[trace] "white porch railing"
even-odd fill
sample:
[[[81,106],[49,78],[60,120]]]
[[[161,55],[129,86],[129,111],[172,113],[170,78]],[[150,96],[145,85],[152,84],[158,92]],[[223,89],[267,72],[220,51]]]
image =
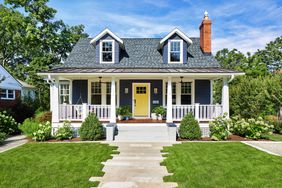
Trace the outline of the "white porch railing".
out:
[[[181,121],[184,116],[188,113],[192,113],[196,119],[200,120],[201,121],[208,121],[213,119],[221,115],[222,115],[222,105],[217,104],[213,105],[204,105],[196,104],[194,105],[172,105],[172,117],[173,121]]]
[[[72,121],[82,121],[87,117],[89,113],[95,113],[99,120],[106,121],[110,120],[110,105],[90,105],[86,104],[78,105],[67,104],[63,104],[59,106],[59,120],[63,121],[67,120]]]

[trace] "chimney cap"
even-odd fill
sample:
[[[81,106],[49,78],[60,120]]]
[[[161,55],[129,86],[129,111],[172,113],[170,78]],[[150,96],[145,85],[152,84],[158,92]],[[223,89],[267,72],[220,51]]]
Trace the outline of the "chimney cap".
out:
[[[208,12],[209,11],[205,10],[204,15],[204,19],[207,20],[209,19]]]

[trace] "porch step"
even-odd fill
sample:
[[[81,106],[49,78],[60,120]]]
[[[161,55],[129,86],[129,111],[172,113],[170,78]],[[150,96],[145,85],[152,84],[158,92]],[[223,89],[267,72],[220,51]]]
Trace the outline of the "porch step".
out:
[[[118,133],[115,137],[115,141],[133,141],[131,142],[139,141],[143,141],[141,142],[148,141],[158,141],[165,142],[169,141],[168,133],[168,129],[166,125],[167,124],[117,124],[117,127]]]

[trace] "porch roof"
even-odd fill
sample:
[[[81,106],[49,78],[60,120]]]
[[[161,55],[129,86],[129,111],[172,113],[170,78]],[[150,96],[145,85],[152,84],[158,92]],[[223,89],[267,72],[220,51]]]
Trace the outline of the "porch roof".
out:
[[[218,68],[103,68],[105,69],[97,68],[57,68],[49,71],[43,72],[42,73],[42,74],[47,73],[94,73],[232,73],[230,74],[239,73],[243,73],[238,71],[228,69]]]

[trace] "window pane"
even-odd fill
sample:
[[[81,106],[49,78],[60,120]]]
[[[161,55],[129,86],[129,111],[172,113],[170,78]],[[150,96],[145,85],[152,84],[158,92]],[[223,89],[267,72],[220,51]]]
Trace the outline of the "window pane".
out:
[[[111,83],[109,82],[106,83],[107,91],[106,90],[107,94],[110,94],[111,92]]]
[[[108,41],[110,42],[103,42],[102,44],[103,46],[102,51],[105,52],[112,52],[112,42]]]
[[[173,62],[179,62],[180,60],[180,52],[171,52],[170,55],[170,61]]]
[[[8,98],[11,98],[9,99],[14,98],[14,94],[13,90],[8,90]]]
[[[181,85],[181,93],[184,94],[191,94],[191,82],[183,82]]]
[[[180,42],[171,42],[171,52],[180,52]]]
[[[108,94],[106,96],[106,104],[109,105],[110,105],[111,101],[111,96],[112,95]]]
[[[91,100],[91,104],[95,104],[100,105],[101,103],[101,95],[92,95]]]
[[[1,90],[1,98],[6,98],[6,91],[8,90]]]
[[[92,82],[91,85],[91,90],[92,94],[101,94],[101,83],[99,82]]]
[[[62,104],[64,103],[69,104],[69,94],[70,96],[69,88],[69,84],[67,83],[61,83],[60,86],[60,103]]]
[[[103,57],[103,61],[106,62],[112,62],[112,52],[108,53],[110,52],[104,52],[102,53]]]
[[[181,104],[191,104],[191,95],[181,95]]]

